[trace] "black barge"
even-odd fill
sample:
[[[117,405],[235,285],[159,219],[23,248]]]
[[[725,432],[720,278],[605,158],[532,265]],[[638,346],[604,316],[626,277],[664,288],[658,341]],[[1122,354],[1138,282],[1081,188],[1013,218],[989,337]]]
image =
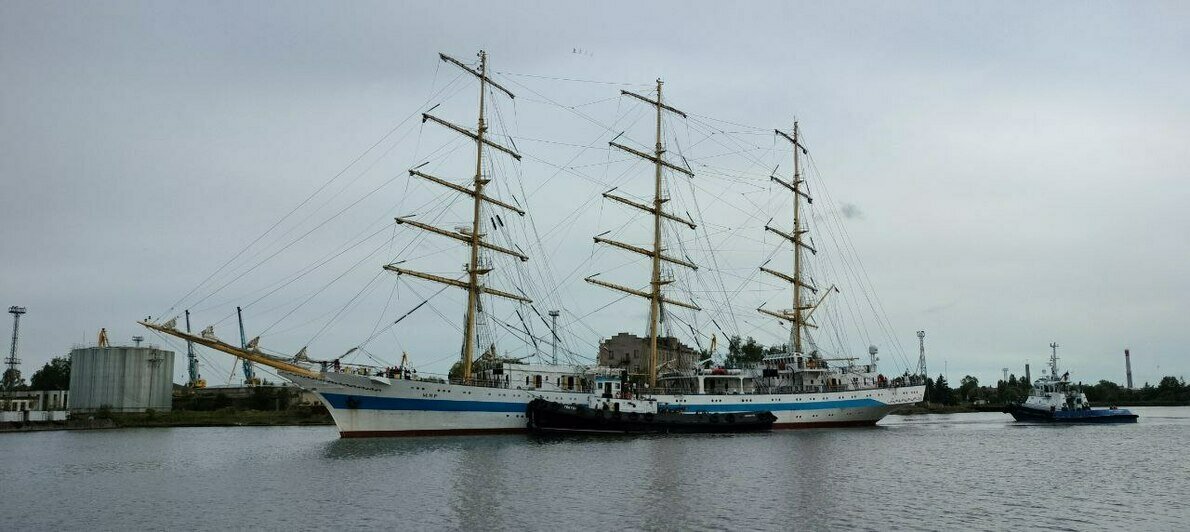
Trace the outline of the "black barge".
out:
[[[710,413],[656,412],[654,408],[618,408],[625,400],[613,400],[596,407],[585,405],[567,405],[538,398],[529,403],[527,409],[528,427],[531,432],[641,434],[664,433],[730,433],[770,431],[777,418],[772,412],[766,411],[739,413]]]

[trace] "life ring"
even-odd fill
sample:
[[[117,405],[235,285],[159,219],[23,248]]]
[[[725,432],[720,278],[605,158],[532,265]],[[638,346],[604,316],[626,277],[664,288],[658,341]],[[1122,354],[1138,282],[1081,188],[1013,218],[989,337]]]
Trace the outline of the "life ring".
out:
[[[736,421],[735,416],[733,413],[729,413],[725,415],[725,421],[728,423],[733,423]]]
[[[711,414],[709,417],[709,421],[712,423],[717,423],[721,420],[718,414]]]

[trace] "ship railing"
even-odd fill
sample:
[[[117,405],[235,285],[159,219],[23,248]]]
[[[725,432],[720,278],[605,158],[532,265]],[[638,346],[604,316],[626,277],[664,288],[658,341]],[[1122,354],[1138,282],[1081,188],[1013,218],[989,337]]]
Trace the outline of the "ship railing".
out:
[[[469,380],[454,378],[449,380],[449,384],[468,386],[487,388],[510,389],[532,391],[565,391],[585,393],[591,393],[591,387],[586,387],[576,386],[572,389],[568,389],[552,385],[548,388],[544,386],[540,388],[529,386],[527,387],[522,384],[507,383],[499,379],[473,379]]]

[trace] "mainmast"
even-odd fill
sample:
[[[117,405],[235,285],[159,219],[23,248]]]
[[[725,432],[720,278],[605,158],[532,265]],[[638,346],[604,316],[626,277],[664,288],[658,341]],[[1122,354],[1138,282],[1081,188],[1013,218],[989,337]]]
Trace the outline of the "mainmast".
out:
[[[611,141],[609,145],[654,163],[654,196],[652,207],[606,192],[602,196],[650,213],[653,217],[653,245],[652,250],[596,236],[593,241],[651,257],[652,269],[650,285],[651,289],[647,292],[596,279],[592,275],[586,279],[589,283],[650,299],[649,348],[649,386],[655,389],[658,369],[658,340],[663,303],[696,310],[701,310],[692,303],[673,300],[665,297],[662,292],[663,285],[671,283],[672,279],[663,279],[661,268],[662,261],[697,270],[697,266],[689,261],[665,255],[662,236],[662,218],[686,224],[691,230],[697,227],[691,220],[663,211],[663,204],[670,199],[663,197],[662,179],[664,167],[691,177],[695,175],[687,168],[680,167],[662,158],[665,152],[662,133],[662,111],[668,111],[685,118],[687,114],[662,102],[662,81],[657,79],[657,100],[622,89],[621,93],[655,106],[656,112],[655,137],[655,150],[651,155]]]
[[[486,138],[487,128],[485,117],[486,96],[488,85],[506,94],[510,98],[516,98],[513,94],[487,76],[486,52],[480,50],[478,69],[474,69],[459,61],[444,54],[440,54],[440,59],[452,64],[477,77],[480,82],[479,107],[476,130],[472,131],[426,113],[422,114],[423,122],[430,121],[473,139],[476,145],[475,172],[471,187],[465,187],[419,171],[414,167],[409,174],[473,197],[473,216],[470,231],[450,231],[415,221],[408,217],[400,217],[395,220],[399,224],[404,224],[467,243],[470,248],[470,257],[467,269],[467,282],[398,267],[394,263],[383,267],[390,271],[465,289],[468,293],[464,333],[463,356],[463,381],[470,381],[472,377],[472,365],[475,357],[476,317],[479,310],[479,299],[481,294],[489,294],[526,303],[532,303],[528,298],[484,286],[481,278],[493,269],[481,262],[480,248],[512,256],[527,262],[528,257],[517,251],[492,244],[484,240],[481,230],[482,207],[485,202],[513,211],[524,217],[523,210],[485,195],[484,188],[491,180],[484,176],[483,168],[485,147],[504,153],[519,161],[522,157],[513,150]]]
[[[792,285],[792,308],[785,311],[773,311],[758,307],[759,312],[791,322],[790,343],[794,353],[803,353],[803,327],[817,327],[808,322],[809,318],[831,292],[838,289],[832,285],[814,305],[808,305],[804,303],[803,289],[817,294],[818,290],[807,281],[803,273],[803,248],[816,255],[816,250],[803,237],[809,230],[802,227],[800,203],[803,197],[810,204],[812,199],[802,187],[805,182],[801,175],[800,156],[809,153],[799,139],[800,129],[795,120],[791,135],[779,130],[774,130],[776,134],[786,139],[793,145],[794,165],[792,181],[787,183],[774,175],[770,179],[791,191],[793,202],[793,222],[792,231],[788,233],[766,224],[765,229],[774,233],[793,243],[793,271],[788,274],[761,266],[760,270],[786,281]]]

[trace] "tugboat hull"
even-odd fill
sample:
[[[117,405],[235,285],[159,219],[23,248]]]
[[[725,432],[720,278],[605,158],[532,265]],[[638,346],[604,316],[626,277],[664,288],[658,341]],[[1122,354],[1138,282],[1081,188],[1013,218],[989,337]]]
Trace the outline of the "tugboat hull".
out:
[[[529,403],[527,410],[528,428],[535,432],[561,432],[638,434],[661,433],[729,433],[770,431],[777,418],[773,413],[766,411],[719,414],[715,413],[639,413],[594,409],[584,406],[565,405],[536,398]]]
[[[1062,410],[1048,411],[1025,407],[1021,405],[1009,405],[1004,412],[1011,414],[1016,421],[1059,423],[1137,423],[1138,416],[1125,409],[1097,409],[1075,410]]]

